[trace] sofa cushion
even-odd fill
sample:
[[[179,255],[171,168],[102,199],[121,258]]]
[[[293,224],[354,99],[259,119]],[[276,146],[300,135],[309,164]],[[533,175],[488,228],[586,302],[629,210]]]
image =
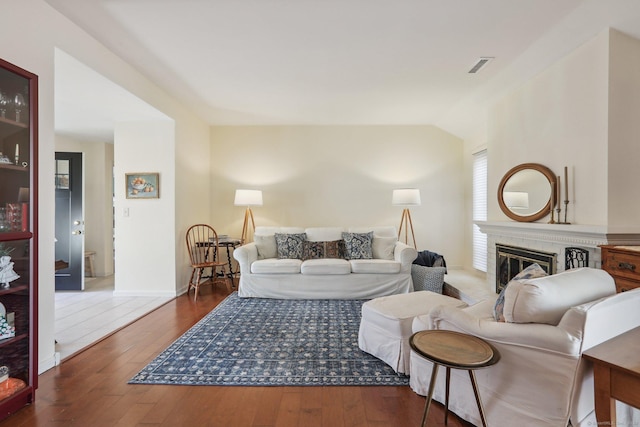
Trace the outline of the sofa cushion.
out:
[[[351,268],[351,273],[364,273],[387,274],[396,274],[400,272],[401,268],[401,263],[396,261],[373,259],[359,259],[355,260],[350,260]]]
[[[512,280],[506,288],[504,303],[504,315],[507,322],[520,323],[544,323],[552,325],[557,325],[567,310],[574,306],[615,294],[616,290],[614,282],[610,275],[603,270],[584,267],[565,271],[561,273],[540,278],[519,280]]]
[[[273,235],[276,233],[287,234],[291,234],[304,233],[305,229],[301,227],[290,227],[268,226],[256,226],[254,235]]]
[[[254,241],[256,245],[258,255],[258,259],[278,258],[277,247],[275,237],[274,235],[254,235]]]
[[[351,267],[348,260],[329,258],[327,259],[313,259],[304,261],[301,266],[301,273],[308,275],[336,275],[351,274]]]
[[[330,241],[307,241],[309,240],[303,242],[302,260],[332,258],[344,258],[344,241],[340,240]]]
[[[285,234],[279,233],[275,233],[275,237],[278,257],[280,259],[302,259],[303,243],[306,239],[306,233]]]
[[[511,281],[516,280],[520,280],[544,277],[548,275],[537,263],[533,263],[524,269],[514,276],[512,280],[508,283],[505,286],[500,293],[495,303],[493,312],[495,320],[499,322],[505,322],[505,318],[503,313],[504,305],[505,292]]]
[[[276,259],[272,258],[268,259],[254,261],[251,265],[251,273],[256,274],[299,274],[301,271],[301,267],[302,261],[298,259]]]
[[[373,259],[372,246],[373,231],[365,233],[342,232],[342,237],[345,243],[345,259]]]
[[[304,230],[307,236],[307,240],[312,241],[334,241],[342,239],[341,234],[344,231],[343,228],[337,227],[311,227]]]
[[[349,227],[348,232],[358,233],[362,233],[373,232],[374,236],[383,237],[397,237],[398,234],[394,226],[372,226],[370,227]]]

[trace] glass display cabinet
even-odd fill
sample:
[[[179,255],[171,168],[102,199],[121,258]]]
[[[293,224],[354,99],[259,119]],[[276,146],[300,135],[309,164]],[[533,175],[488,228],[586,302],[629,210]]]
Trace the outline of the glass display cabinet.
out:
[[[0,420],[32,402],[37,384],[37,166],[37,91],[38,79],[36,75],[0,59]]]

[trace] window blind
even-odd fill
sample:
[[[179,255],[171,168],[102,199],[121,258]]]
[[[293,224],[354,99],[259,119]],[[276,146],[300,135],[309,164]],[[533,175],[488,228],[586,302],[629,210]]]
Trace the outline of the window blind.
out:
[[[487,221],[487,174],[488,170],[487,161],[487,151],[483,150],[473,155],[473,210],[472,215],[474,221]],[[473,257],[472,261],[473,267],[481,271],[487,272],[487,238],[486,234],[482,233],[477,225],[473,223],[473,231],[472,235],[473,245]]]

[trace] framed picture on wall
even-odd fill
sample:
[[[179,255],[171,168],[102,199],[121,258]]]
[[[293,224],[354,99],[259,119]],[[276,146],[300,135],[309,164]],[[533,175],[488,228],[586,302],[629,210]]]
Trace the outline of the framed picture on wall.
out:
[[[126,198],[131,199],[146,199],[159,198],[159,173],[148,173],[125,173],[126,193]]]

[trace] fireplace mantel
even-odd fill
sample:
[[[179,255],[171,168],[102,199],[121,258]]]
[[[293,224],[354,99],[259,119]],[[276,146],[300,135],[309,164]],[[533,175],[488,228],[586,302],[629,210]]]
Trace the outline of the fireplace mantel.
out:
[[[548,252],[557,253],[557,272],[564,271],[564,252],[567,247],[580,247],[588,250],[590,254],[590,267],[600,268],[600,245],[640,245],[640,233],[634,232],[617,232],[613,233],[604,226],[563,224],[529,223],[502,221],[477,221],[476,223],[482,232],[486,234],[488,242],[487,247],[487,281],[491,288],[495,290],[496,274],[496,243],[500,243],[520,247]]]
[[[613,233],[609,232],[606,226],[535,223],[529,223],[494,221],[475,221],[482,232],[488,235],[499,235],[508,237],[525,238],[536,240],[551,242],[564,242],[568,244],[595,246],[607,244],[622,245],[640,244],[640,233]]]

